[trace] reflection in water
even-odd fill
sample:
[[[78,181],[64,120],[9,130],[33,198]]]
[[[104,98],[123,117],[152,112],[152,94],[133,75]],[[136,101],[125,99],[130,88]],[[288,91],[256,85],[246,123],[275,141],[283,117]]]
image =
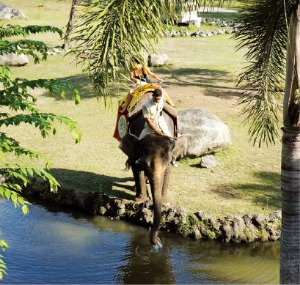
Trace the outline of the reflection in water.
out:
[[[153,246],[150,244],[148,231],[142,228],[137,227],[125,222],[116,222],[116,221],[110,224],[116,232],[125,232],[130,234],[130,239],[128,239],[126,247],[124,249],[124,254],[121,261],[121,265],[117,267],[117,273],[114,277],[114,283],[119,284],[176,284],[176,279],[172,270],[169,254],[169,249],[165,246],[159,250],[155,250]],[[91,220],[96,227],[103,228],[107,227],[106,218],[95,216]]]
[[[8,267],[8,273],[0,284],[58,284],[197,284],[213,284],[220,283],[233,284],[270,284],[279,283],[279,243],[229,244],[207,241],[194,241],[161,232],[160,236],[164,245],[162,249],[155,251],[149,242],[149,234],[147,230],[124,222],[114,221],[107,218],[98,216],[92,217],[76,212],[62,213],[52,207],[32,206],[29,215],[23,216],[20,209],[14,209],[13,205],[5,200],[0,200],[0,227],[1,239],[6,239],[11,247],[2,254]]]
[[[198,279],[203,283],[250,284],[272,284],[279,283],[279,243],[273,243],[231,244],[226,244],[218,242],[189,242],[183,241],[176,244],[177,250],[181,252],[182,256],[185,256],[185,269],[197,284]]]
[[[116,282],[119,284],[146,284],[144,283],[153,284],[176,284],[176,279],[173,272],[168,248],[164,247],[157,250],[148,242],[149,236],[147,232],[147,236],[143,235],[135,235],[126,249],[126,254],[123,259],[128,263],[124,266],[120,266],[118,275],[116,278]],[[141,245],[141,239],[149,243]]]

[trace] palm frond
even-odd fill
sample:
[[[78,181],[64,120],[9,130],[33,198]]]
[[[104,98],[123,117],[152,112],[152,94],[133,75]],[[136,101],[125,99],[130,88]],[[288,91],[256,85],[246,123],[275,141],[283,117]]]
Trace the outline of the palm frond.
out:
[[[107,94],[107,85],[109,82],[122,80],[122,74],[128,73],[131,61],[137,59],[144,62],[143,53],[148,53],[155,50],[155,45],[164,33],[164,21],[172,20],[176,19],[178,11],[185,9],[189,9],[190,5],[199,6],[207,1],[199,0],[192,1],[178,0],[155,0],[151,1],[129,0],[96,0],[89,4],[85,5],[81,12],[76,23],[72,40],[76,45],[72,52],[76,54],[78,63],[83,64],[84,70],[90,77],[93,81],[94,88],[97,93],[106,96]]]
[[[254,139],[254,145],[258,140],[259,146],[263,143],[275,143],[275,139],[278,135],[278,115],[282,108],[282,104],[279,101],[279,97],[278,91],[284,79],[285,56],[288,38],[287,25],[291,14],[291,10],[295,1],[283,1],[259,0],[251,2],[243,8],[239,21],[241,24],[235,38],[239,41],[238,48],[247,48],[248,50],[245,55],[246,60],[250,62],[248,66],[243,70],[238,79],[238,85],[242,87],[243,91],[240,103],[244,104],[243,113],[248,114],[246,118],[245,122],[250,124],[249,132],[251,140]]]

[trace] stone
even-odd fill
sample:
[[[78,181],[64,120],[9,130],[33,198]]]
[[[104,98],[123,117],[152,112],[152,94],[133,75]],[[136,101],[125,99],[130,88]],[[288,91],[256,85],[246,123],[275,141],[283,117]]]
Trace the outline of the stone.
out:
[[[148,61],[148,65],[151,66],[159,66],[166,65],[168,62],[168,55],[166,54],[159,54],[161,55],[155,54],[151,54],[153,55],[149,55]]]
[[[10,7],[9,6],[2,3],[0,3],[0,19],[10,19],[14,17],[15,18],[27,18],[25,14],[21,11],[17,9],[14,9]]]
[[[273,222],[277,220],[281,220],[282,218],[282,214],[280,210],[276,210],[278,211],[275,211],[269,214],[269,220]]]
[[[194,225],[193,227],[192,225],[191,234],[192,232],[191,236],[195,239],[197,240],[202,238],[201,232],[200,231],[197,226]]]
[[[231,144],[231,139],[229,130],[227,125],[218,118],[218,117],[204,109],[200,108],[195,109],[190,109],[178,112],[178,130],[180,134],[187,137],[188,145],[187,156],[191,158],[200,157],[206,155],[215,153],[223,150],[228,148]]]
[[[204,221],[204,220],[208,219],[208,217],[206,213],[204,211],[200,210],[199,211],[195,213],[195,215],[200,221]]]
[[[0,55],[0,65],[11,66],[21,66],[25,65],[30,62],[29,61],[28,57],[26,55],[22,54],[8,53],[10,54]]]
[[[245,229],[245,223],[242,217],[236,216],[235,216],[233,220],[233,231],[235,239],[238,240],[240,237],[241,233],[243,233]]]
[[[212,168],[216,166],[217,164],[216,160],[215,159],[214,155],[210,154],[212,155],[205,155],[201,157],[200,166],[202,168]]]

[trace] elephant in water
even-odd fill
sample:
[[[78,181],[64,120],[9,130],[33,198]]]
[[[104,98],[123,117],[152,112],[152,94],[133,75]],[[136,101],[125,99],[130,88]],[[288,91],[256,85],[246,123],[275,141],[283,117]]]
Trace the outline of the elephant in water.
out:
[[[177,128],[176,117],[177,113],[172,107],[165,103],[163,114],[173,138],[165,136],[149,135],[140,140],[137,140],[145,124],[145,120],[140,109],[143,101],[136,107],[135,111],[129,114],[129,133],[124,136],[119,147],[128,157],[126,164],[128,170],[131,166],[135,182],[136,194],[136,199],[139,203],[148,199],[146,181],[146,176],[150,184],[153,202],[154,216],[153,224],[150,235],[150,240],[153,245],[159,244],[158,232],[161,219],[161,204],[167,202],[167,197],[171,166],[170,162],[172,158],[179,159],[186,155],[187,149],[187,139],[183,136],[175,138]],[[140,159],[140,164],[135,163],[137,159]],[[152,95],[151,92],[148,97]]]

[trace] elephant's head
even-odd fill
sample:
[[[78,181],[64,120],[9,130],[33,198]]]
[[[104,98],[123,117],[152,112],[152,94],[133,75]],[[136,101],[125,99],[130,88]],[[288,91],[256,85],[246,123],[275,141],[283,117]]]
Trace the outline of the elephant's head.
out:
[[[166,136],[159,136],[151,134],[140,140],[138,146],[140,158],[144,166],[145,170],[151,176],[160,174],[170,162],[172,158],[172,153],[175,146],[175,140]]]

